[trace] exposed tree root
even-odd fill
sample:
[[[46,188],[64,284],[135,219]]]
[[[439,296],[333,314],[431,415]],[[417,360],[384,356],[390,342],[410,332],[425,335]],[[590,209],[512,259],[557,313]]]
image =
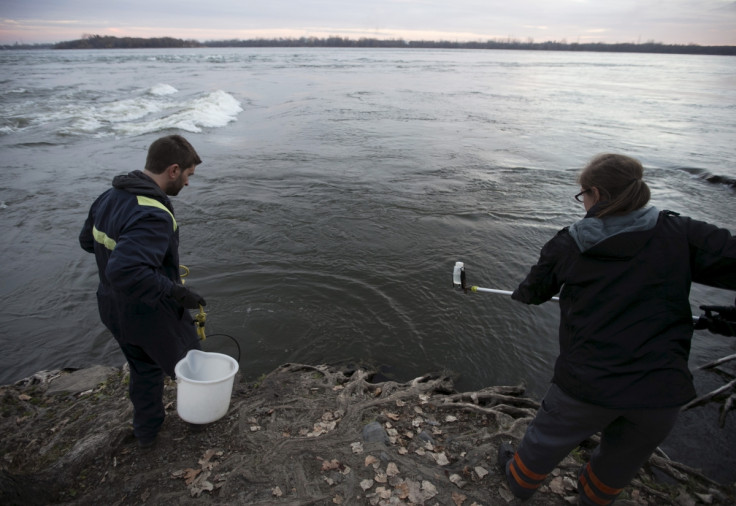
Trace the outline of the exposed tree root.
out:
[[[395,505],[399,504],[502,505],[515,501],[495,463],[500,442],[510,440],[517,445],[539,404],[524,396],[524,386],[492,387],[469,393],[457,393],[448,375],[431,373],[407,382],[371,382],[374,373],[364,370],[345,371],[325,366],[287,364],[275,370],[255,386],[236,382],[228,415],[195,431],[182,421],[171,407],[156,449],[144,454],[124,436],[131,413],[123,374],[110,378],[104,386],[79,396],[47,396],[42,387],[3,387],[0,393],[10,414],[2,419],[4,464],[0,469],[0,504],[62,503],[79,505],[116,504],[200,504],[203,498],[209,503],[302,506],[320,504]],[[712,504],[733,504],[734,490],[710,480],[697,471],[655,455],[648,463],[675,478],[680,485],[661,485],[645,467],[626,493],[636,504],[668,504],[680,495],[708,498]],[[578,500],[575,485],[582,455],[598,446],[595,436],[561,462],[551,477],[527,504],[564,506]],[[168,385],[164,398],[174,406],[175,384]]]
[[[729,411],[734,409],[734,402],[736,399],[736,378],[728,383],[695,399],[682,407],[683,411],[712,402],[719,402],[723,404],[720,409],[719,424],[720,428],[725,427],[726,417]]]
[[[710,369],[728,362],[732,360],[736,360],[736,353],[716,360],[698,367],[698,369]]]

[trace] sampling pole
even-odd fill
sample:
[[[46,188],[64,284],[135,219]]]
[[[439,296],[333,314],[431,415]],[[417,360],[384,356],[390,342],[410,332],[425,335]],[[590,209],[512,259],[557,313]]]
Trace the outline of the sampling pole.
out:
[[[473,286],[467,287],[466,282],[465,271],[463,262],[456,262],[453,271],[453,286],[456,288],[460,288],[465,291],[489,293],[512,296],[512,291]],[[555,301],[559,301],[559,297],[552,297],[551,300]]]

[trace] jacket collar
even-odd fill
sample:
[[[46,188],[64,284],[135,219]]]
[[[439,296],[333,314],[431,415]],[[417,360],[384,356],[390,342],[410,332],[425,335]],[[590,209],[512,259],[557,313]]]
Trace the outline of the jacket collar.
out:
[[[122,190],[135,195],[151,197],[162,202],[173,212],[173,207],[168,197],[155,181],[140,170],[136,170],[129,173],[116,176],[113,180],[113,187],[117,189]]]
[[[659,214],[658,208],[652,206],[639,209],[623,215],[608,216],[601,218],[595,218],[595,205],[588,212],[583,219],[570,226],[569,232],[582,252],[586,251],[609,238],[627,232],[639,232],[653,229],[657,222]]]

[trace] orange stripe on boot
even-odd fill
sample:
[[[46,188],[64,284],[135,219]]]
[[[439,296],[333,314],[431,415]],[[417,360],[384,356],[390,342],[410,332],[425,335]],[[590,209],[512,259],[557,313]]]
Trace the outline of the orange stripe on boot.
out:
[[[513,462],[509,465],[509,469],[516,483],[521,487],[527,489],[532,489],[536,490],[542,484],[540,483],[533,484],[527,482],[519,476],[519,474]]]
[[[582,485],[583,485],[583,489],[586,496],[589,500],[601,506],[607,506],[613,503],[613,499],[606,499],[599,497],[596,493],[590,486],[585,476],[580,475],[579,480]]]
[[[528,469],[519,456],[516,452],[514,456],[514,460],[518,465],[520,470],[528,477],[532,480],[544,480],[547,476],[547,474],[539,474],[532,471]]]
[[[616,496],[622,492],[623,488],[616,488],[610,487],[605,484],[597,477],[593,471],[590,463],[588,463],[586,467],[586,471],[589,476],[591,481],[599,490],[605,494],[609,495]]]
[[[519,454],[515,454],[513,459],[509,466],[509,469],[514,479],[519,486],[526,489],[533,489],[535,490],[540,487],[541,483],[545,479],[547,475],[538,474],[531,471],[525,466],[518,455]],[[520,471],[524,476],[520,476]],[[533,481],[537,483],[532,483]]]

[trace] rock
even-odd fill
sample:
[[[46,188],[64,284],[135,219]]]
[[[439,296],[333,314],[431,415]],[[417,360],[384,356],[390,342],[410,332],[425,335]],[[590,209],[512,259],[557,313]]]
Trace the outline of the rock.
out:
[[[425,495],[426,499],[430,499],[438,494],[438,491],[435,485],[431,482],[424,480],[422,483],[422,490]]]
[[[418,437],[422,440],[428,443],[433,444],[434,444],[434,440],[432,436],[427,432],[423,430],[419,433]]]
[[[480,466],[475,466],[474,470],[480,479],[483,479],[487,474],[488,476],[489,472],[484,468]]]
[[[93,389],[107,380],[108,376],[117,371],[116,368],[100,366],[94,366],[89,368],[77,370],[68,374],[63,374],[50,381],[46,394],[67,393],[72,393],[74,394],[84,392]]]
[[[462,488],[466,485],[466,481],[462,479],[462,477],[458,474],[453,474],[449,476],[449,481],[455,484],[458,488]]]
[[[388,435],[385,430],[380,423],[373,421],[363,427],[362,435],[364,442],[369,442],[382,443],[388,445],[389,443],[389,439]]]
[[[695,493],[695,495],[699,500],[705,504],[712,504],[714,498],[713,494],[703,494]]]
[[[449,464],[449,460],[444,452],[440,452],[440,453],[433,454],[433,457],[438,465],[441,466],[445,466]]]
[[[512,502],[515,498],[515,497],[512,492],[503,486],[498,488],[498,492],[502,499],[507,503],[508,503]]]
[[[682,506],[695,506],[696,502],[694,498],[688,494],[685,490],[681,490],[680,494],[675,498],[675,504]]]

